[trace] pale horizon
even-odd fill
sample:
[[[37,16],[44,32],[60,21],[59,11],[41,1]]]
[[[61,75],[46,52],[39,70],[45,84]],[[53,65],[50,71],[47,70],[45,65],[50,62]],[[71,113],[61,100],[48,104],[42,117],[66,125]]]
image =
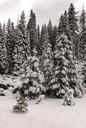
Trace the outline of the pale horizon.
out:
[[[47,3],[46,0],[19,0],[0,0],[0,22],[2,23],[7,22],[7,21],[10,17],[11,19],[15,24],[17,21],[17,19],[20,15],[23,10],[25,11],[26,17],[28,20],[29,18],[30,11],[32,8],[35,13],[36,13],[37,23],[38,24],[42,25],[40,24],[48,23],[49,19],[51,19],[53,24],[59,24],[56,22],[58,22],[60,15],[65,11],[63,10],[68,10],[70,3],[73,3],[77,11],[81,11],[84,4],[85,11],[86,9],[86,1],[84,0],[83,1],[83,2],[80,0],[69,0],[71,1],[66,0],[62,1],[64,0],[57,1],[59,0],[49,0]]]

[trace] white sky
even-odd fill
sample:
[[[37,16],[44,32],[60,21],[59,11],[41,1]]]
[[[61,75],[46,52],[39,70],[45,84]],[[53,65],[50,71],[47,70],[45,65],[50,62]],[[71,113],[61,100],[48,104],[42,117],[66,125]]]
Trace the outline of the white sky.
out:
[[[29,14],[31,9],[33,9],[36,14],[37,19],[37,23],[41,24],[43,23],[47,23],[49,18],[51,18],[54,24],[57,24],[57,22],[60,16],[64,11],[64,10],[69,8],[70,3],[73,2],[77,10],[81,11],[82,9],[83,3],[86,10],[86,0],[0,0],[0,22],[4,23],[3,22],[5,21],[6,23],[9,17],[13,20],[12,21],[16,22],[17,20],[17,18],[20,14],[22,10],[24,10],[26,14],[26,15],[29,19]]]

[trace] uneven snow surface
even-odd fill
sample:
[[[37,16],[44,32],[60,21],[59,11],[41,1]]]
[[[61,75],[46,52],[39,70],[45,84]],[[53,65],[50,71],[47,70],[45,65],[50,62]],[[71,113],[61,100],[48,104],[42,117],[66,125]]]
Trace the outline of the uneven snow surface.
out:
[[[5,96],[7,97],[0,97],[0,128],[86,128],[86,97],[84,97],[80,99],[75,99],[76,105],[71,107],[69,106],[62,106],[63,100],[53,99],[45,99],[44,102],[37,105],[36,106],[35,101],[30,101],[29,104],[28,108],[28,112],[24,114],[25,113],[14,113],[12,110],[13,105],[15,104],[15,100],[14,98],[9,96],[10,97]]]

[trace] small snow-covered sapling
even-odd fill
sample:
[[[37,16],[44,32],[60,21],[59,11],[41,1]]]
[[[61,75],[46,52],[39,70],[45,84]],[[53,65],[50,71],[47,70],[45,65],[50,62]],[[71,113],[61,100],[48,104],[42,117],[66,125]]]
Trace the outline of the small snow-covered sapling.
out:
[[[44,103],[43,102],[45,96],[46,95],[43,94],[39,95],[39,96],[36,100],[36,104],[39,104],[40,102]]]
[[[74,93],[73,89],[69,89],[64,96],[64,100],[63,105],[64,105],[67,106],[65,105],[71,106],[75,105],[73,93]]]

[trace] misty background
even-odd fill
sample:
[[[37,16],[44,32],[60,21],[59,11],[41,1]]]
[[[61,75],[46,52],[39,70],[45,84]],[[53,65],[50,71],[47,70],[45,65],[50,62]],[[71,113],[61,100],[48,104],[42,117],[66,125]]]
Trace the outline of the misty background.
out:
[[[5,23],[3,22],[7,22],[8,18],[11,17],[12,21],[14,21],[16,23],[18,17],[21,13],[22,10],[24,10],[27,18],[29,18],[29,13],[32,8],[35,11],[37,19],[37,23],[41,25],[43,23],[47,23],[49,19],[51,19],[53,23],[54,24],[58,24],[58,21],[60,16],[64,11],[64,10],[68,9],[68,8],[71,2],[72,3],[73,3],[76,9],[77,9],[76,12],[79,8],[79,10],[82,10],[83,4],[85,9],[86,7],[86,0],[80,1],[82,0],[48,0],[50,1],[42,0],[0,0],[0,22]]]

